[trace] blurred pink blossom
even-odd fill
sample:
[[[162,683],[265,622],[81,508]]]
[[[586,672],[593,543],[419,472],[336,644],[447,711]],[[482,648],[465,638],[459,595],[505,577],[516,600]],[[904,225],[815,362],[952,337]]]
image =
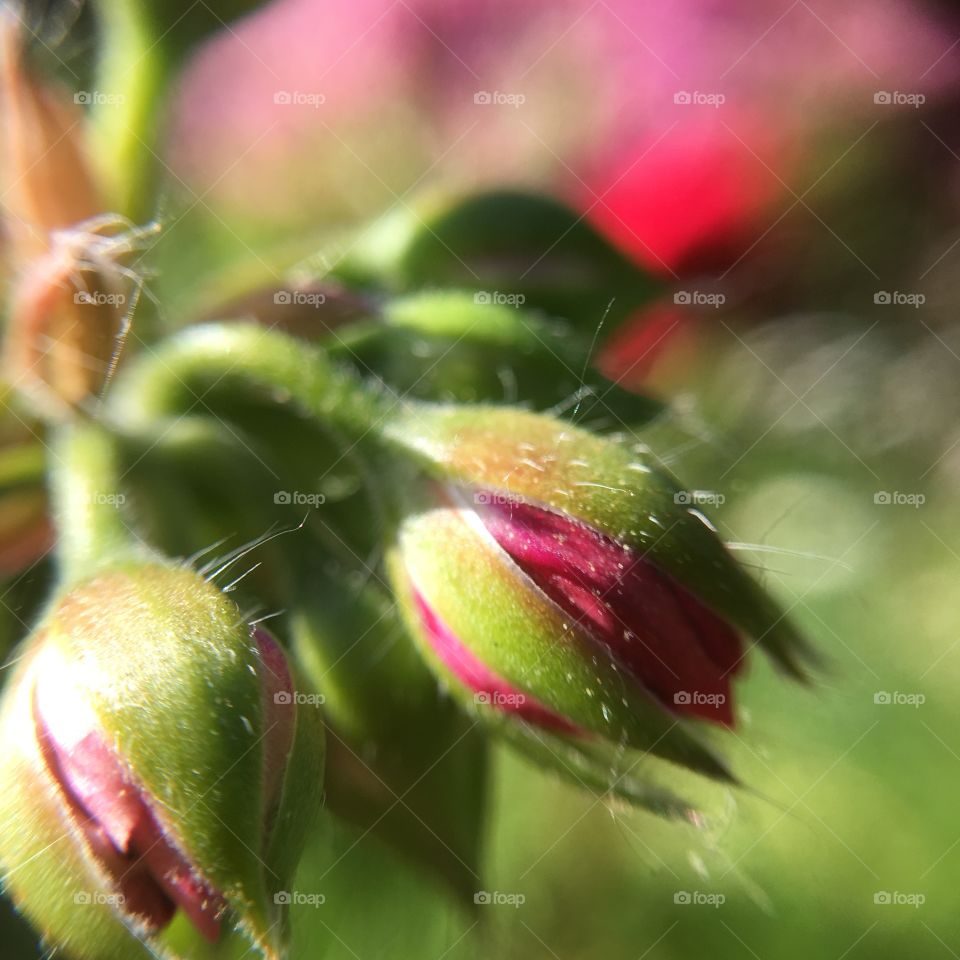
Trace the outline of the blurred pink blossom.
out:
[[[275,1],[218,36],[201,50],[185,74],[176,105],[169,157],[176,172],[208,200],[240,219],[297,224],[358,217],[410,199],[406,192],[430,184],[526,183],[570,196],[621,244],[647,264],[668,271],[728,249],[809,169],[817,177],[834,157],[813,163],[829,134],[838,154],[874,124],[910,107],[875,103],[876,94],[901,92],[932,98],[957,76],[952,37],[924,6],[897,0],[784,0],[780,2],[688,0],[667,5],[638,4],[632,0],[393,0]],[[474,102],[481,93],[502,96],[487,103]]]

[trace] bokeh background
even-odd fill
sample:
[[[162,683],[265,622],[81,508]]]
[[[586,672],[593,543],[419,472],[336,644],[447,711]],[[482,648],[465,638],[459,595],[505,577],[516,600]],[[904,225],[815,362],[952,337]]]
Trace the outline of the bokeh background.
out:
[[[324,905],[295,907],[296,958],[436,960],[484,956],[536,960],[672,960],[676,958],[946,958],[959,956],[960,638],[960,518],[955,491],[960,480],[960,12],[948,3],[872,0],[636,3],[630,0],[275,0],[218,29],[193,52],[177,84],[155,152],[167,176],[153,290],[173,325],[198,317],[217,303],[303,270],[322,270],[312,252],[348,247],[357,224],[391,210],[416,210],[423,197],[497,183],[534,188],[564,198],[662,284],[662,297],[612,332],[597,318],[598,365],[610,376],[667,402],[667,412],[643,437],[690,488],[702,491],[703,509],[825,654],[824,675],[812,689],[788,687],[757,659],[740,687],[743,718],[728,751],[748,787],[736,793],[703,790],[705,821],[700,827],[669,825],[591,795],[498,751],[486,870],[476,886],[514,902],[479,904],[472,914],[370,836],[334,825],[309,853],[297,886],[324,894]],[[42,956],[25,929],[6,916],[4,957]]]

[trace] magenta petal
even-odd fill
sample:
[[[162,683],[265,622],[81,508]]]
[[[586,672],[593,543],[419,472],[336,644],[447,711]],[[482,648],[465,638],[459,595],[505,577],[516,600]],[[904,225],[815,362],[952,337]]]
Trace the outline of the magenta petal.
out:
[[[514,713],[531,723],[568,734],[581,732],[565,719],[495,674],[473,655],[431,608],[415,587],[413,593],[414,601],[423,626],[432,648],[443,663],[461,683],[476,694],[484,694],[486,704],[502,711]]]
[[[630,549],[584,523],[563,515],[525,503],[505,502],[491,495],[478,513],[497,543],[537,586],[670,710],[732,726],[731,678],[741,666],[741,641],[731,626],[710,611],[681,584]]]
[[[67,667],[58,657],[49,655],[39,671],[34,691],[34,720],[42,754],[68,805],[83,830],[89,849],[124,897],[122,909],[154,933],[166,927],[179,906],[205,938],[213,942],[219,937],[219,919],[226,907],[224,899],[198,877],[189,862],[163,830],[144,792],[134,783],[96,727],[96,717],[71,680]]]
[[[279,799],[283,778],[294,737],[297,707],[294,698],[295,692],[292,678],[285,655],[270,633],[259,627],[254,629],[253,638],[261,655],[263,684],[262,707],[264,715],[264,807],[268,813],[273,810]]]
[[[128,854],[131,835],[144,814],[143,805],[138,793],[126,782],[115,758],[98,735],[90,733],[70,749],[56,752],[62,784],[102,828],[118,851]]]
[[[182,909],[199,932],[210,942],[217,942],[220,931],[220,918],[226,908],[225,900],[198,877],[183,856],[174,848],[163,834],[154,817],[146,817],[139,823],[134,838],[134,849],[140,863],[144,864],[152,877],[172,903]]]

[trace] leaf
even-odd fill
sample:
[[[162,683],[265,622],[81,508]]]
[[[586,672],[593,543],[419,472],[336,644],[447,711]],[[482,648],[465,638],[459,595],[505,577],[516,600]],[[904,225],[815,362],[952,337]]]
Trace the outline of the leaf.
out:
[[[335,271],[341,278],[361,284],[381,285],[396,291],[410,291],[425,287],[462,288],[480,291],[493,303],[499,298],[514,298],[519,305],[538,308],[571,321],[575,327],[592,335],[604,319],[611,326],[658,293],[658,283],[623,256],[587,223],[582,214],[549,197],[502,189],[465,198],[432,198],[417,208],[394,211],[370,229]]]

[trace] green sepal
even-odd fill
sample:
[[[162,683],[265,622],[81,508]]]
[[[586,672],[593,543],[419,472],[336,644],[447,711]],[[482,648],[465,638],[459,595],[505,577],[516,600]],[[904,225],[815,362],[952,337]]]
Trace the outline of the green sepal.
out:
[[[47,946],[60,948],[70,960],[100,960],[107,955],[114,960],[147,960],[157,953],[120,921],[110,903],[92,898],[91,891],[112,892],[85,849],[71,840],[71,833],[80,827],[63,819],[64,807],[49,775],[34,732],[33,687],[28,682],[38,648],[27,646],[6,686],[0,712],[0,859],[3,892],[36,929]]]
[[[504,736],[517,751],[539,766],[556,772],[569,781],[597,795],[624,802],[665,818],[695,822],[698,815],[694,804],[658,782],[664,771],[655,769],[657,760],[640,756],[634,751],[603,741],[576,741],[524,723],[516,723],[505,720],[500,723]]]
[[[192,570],[151,565],[104,574],[72,592],[57,605],[48,626],[49,638],[76,667],[79,683],[86,691],[106,737],[157,805],[164,824],[257,939],[265,938],[274,921],[263,877],[264,823],[262,757],[263,721],[258,651],[234,606]],[[94,631],[88,618],[97,611]]]

